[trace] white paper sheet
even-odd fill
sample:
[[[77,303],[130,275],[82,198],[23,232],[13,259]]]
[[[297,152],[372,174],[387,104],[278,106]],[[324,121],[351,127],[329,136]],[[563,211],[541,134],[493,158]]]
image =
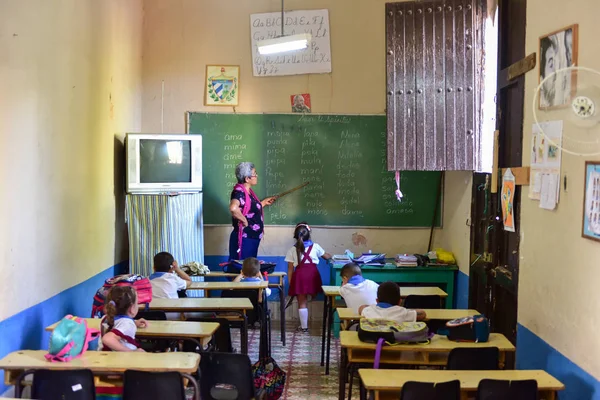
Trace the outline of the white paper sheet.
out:
[[[542,184],[540,198],[540,208],[550,210],[554,210],[556,206],[557,194],[558,189],[559,191],[559,175],[555,174],[543,174],[542,179]]]

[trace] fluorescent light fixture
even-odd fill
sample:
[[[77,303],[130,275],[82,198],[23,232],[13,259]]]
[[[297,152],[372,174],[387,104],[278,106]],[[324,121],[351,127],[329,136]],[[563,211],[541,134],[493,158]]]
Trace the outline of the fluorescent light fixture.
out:
[[[274,39],[263,40],[258,42],[258,50],[261,55],[267,55],[306,49],[311,38],[311,35],[307,33],[299,34],[279,37]]]

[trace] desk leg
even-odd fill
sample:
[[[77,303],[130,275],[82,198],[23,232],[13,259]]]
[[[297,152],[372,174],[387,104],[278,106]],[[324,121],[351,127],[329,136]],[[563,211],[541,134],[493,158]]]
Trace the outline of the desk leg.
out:
[[[324,366],[325,358],[325,344],[326,334],[327,318],[328,314],[327,312],[328,296],[324,295],[323,313],[322,334],[322,339],[321,360],[321,366]]]
[[[329,376],[330,354],[330,350],[331,339],[333,320],[333,308],[335,297],[332,297],[328,302],[328,311],[327,330],[327,334],[326,357],[326,369],[325,374]]]
[[[241,342],[241,348],[242,354],[248,355],[248,324],[247,317],[245,311],[244,311],[242,315],[243,320],[241,330],[241,336],[240,334]]]
[[[504,370],[505,368],[505,363],[506,353],[502,351],[501,351],[499,355],[499,368],[500,370]]]
[[[285,299],[284,295],[283,282],[280,282],[280,285],[278,286],[279,294],[280,306],[280,323],[281,337],[281,341],[283,346],[286,346],[286,329],[285,318]]]
[[[360,396],[360,400],[367,400],[367,391],[363,384],[362,385],[362,381],[359,375],[359,384]]]
[[[340,354],[339,377],[339,394],[338,396],[339,400],[345,400],[345,389],[347,377],[347,368],[348,366],[346,349],[341,348]]]

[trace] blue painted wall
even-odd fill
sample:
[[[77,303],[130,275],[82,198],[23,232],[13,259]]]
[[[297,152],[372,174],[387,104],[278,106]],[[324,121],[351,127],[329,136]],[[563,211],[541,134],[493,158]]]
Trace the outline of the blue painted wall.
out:
[[[128,260],[119,264],[109,268],[83,282],[60,293],[7,319],[0,322],[0,358],[14,351],[25,349],[34,350],[44,349],[48,348],[49,334],[44,328],[58,321],[68,314],[87,317],[91,314],[93,297],[98,288],[102,286],[105,280],[127,269]],[[4,385],[4,373],[0,371],[0,394],[5,392],[9,388]]]
[[[516,365],[517,369],[543,369],[558,379],[566,386],[566,390],[559,392],[559,400],[595,400],[600,399],[600,382],[528,329],[522,325],[518,324],[517,329],[517,342]],[[594,336],[590,336],[590,340],[595,340]],[[585,342],[580,345],[585,346]]]
[[[458,309],[469,309],[469,276],[462,272],[458,270],[455,283],[455,307]]]

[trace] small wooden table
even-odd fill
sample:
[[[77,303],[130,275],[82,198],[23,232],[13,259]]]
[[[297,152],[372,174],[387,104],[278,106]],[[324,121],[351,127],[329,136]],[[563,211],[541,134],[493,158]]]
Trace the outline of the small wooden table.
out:
[[[553,376],[542,370],[505,370],[483,371],[415,370],[359,369],[359,375],[364,388],[374,392],[375,400],[387,397],[397,399],[404,384],[409,381],[439,383],[460,379],[461,393],[464,399],[469,392],[476,392],[481,379],[512,380],[536,380],[539,392],[544,392],[546,399],[555,399],[557,391],[564,390],[565,386]]]
[[[136,332],[136,337],[150,339],[157,339],[157,338],[192,341],[203,350],[205,344],[209,342],[219,326],[219,323],[205,322],[179,321],[148,321],[148,326],[144,328],[138,328]],[[83,318],[87,323],[88,327],[95,329],[100,330],[101,326],[101,319],[95,318]],[[46,331],[52,332],[58,324],[58,322],[45,328]]]
[[[246,313],[247,310],[252,310],[253,306],[250,300],[246,298],[181,298],[179,299],[153,299],[148,306],[148,310],[156,310],[168,312],[177,312],[181,313],[190,312],[229,312],[234,313],[239,316],[242,323],[241,328],[241,349],[243,354],[247,354],[248,348],[248,331]]]
[[[211,290],[253,290],[264,289],[268,287],[268,281],[254,282],[208,282],[194,282],[185,290],[203,290],[206,298],[208,298]]]
[[[48,362],[44,357],[46,350],[24,350],[11,353],[0,360],[0,370],[5,370],[5,385],[15,385],[15,394],[16,398],[21,398],[22,385],[19,378],[25,371],[44,369],[55,370],[90,369],[96,376],[121,374],[128,370],[133,370],[159,372],[176,371],[182,373],[195,384],[197,390],[197,383],[191,374],[195,373],[198,369],[200,358],[200,354],[179,352],[165,353],[128,352],[109,352],[87,351],[83,355],[68,362]]]
[[[337,286],[323,285],[322,289],[324,293],[324,304],[323,315],[322,338],[321,361],[321,366],[325,365],[325,374],[329,375],[330,351],[330,345],[333,322],[333,310],[336,297],[340,296],[340,290],[341,286]],[[438,287],[401,287],[400,290],[402,299],[410,295],[437,295],[444,299],[449,295]]]
[[[443,320],[447,321],[467,316],[472,316],[481,314],[477,310],[471,309],[424,309],[427,316],[425,321],[434,320]],[[353,309],[345,307],[338,307],[336,310],[341,321],[347,321],[360,320],[361,316],[359,314],[355,313]]]
[[[498,347],[499,351],[499,366],[503,369],[507,352],[515,352],[515,347],[504,335],[497,333],[491,333],[488,342],[483,343],[463,342],[450,341],[446,336],[434,335],[429,344],[401,344],[383,347],[380,360],[382,364],[441,366],[447,365],[448,352],[456,348]],[[339,374],[339,398],[343,400],[345,395],[345,386],[347,382],[347,369],[351,364],[364,363],[373,363],[377,345],[360,341],[356,331],[340,331],[340,338],[341,352]]]
[[[281,341],[284,347],[286,344],[286,338],[285,331],[286,333],[285,318],[285,306],[284,283],[284,279],[287,274],[286,272],[274,272],[270,274],[269,273],[267,278],[269,281],[268,287],[278,290],[280,311],[280,323]],[[218,272],[211,272],[210,274],[204,275],[204,279],[214,277],[225,277],[229,278],[238,276],[239,275],[234,273]],[[276,278],[275,282],[271,281],[270,278]]]

